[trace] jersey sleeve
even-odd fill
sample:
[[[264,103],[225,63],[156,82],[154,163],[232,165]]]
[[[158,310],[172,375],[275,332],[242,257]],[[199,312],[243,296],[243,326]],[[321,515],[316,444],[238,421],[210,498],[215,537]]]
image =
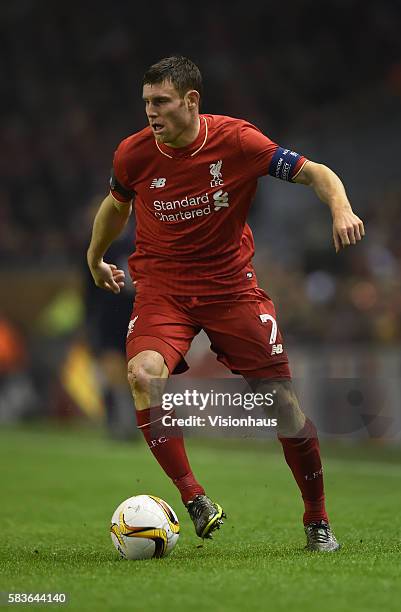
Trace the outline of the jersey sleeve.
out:
[[[128,203],[135,197],[135,193],[129,186],[129,181],[126,170],[124,151],[124,140],[116,150],[114,155],[110,181],[110,191],[113,197],[118,201],[122,203]]]
[[[305,157],[289,149],[283,148],[263,134],[260,130],[251,124],[244,122],[240,127],[239,135],[241,147],[247,163],[252,174],[257,177],[268,174],[282,180],[293,181],[304,165],[308,161]]]

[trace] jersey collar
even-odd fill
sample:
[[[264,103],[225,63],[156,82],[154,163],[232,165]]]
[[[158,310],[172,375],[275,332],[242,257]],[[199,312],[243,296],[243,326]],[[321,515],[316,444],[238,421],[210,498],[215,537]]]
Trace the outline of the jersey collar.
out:
[[[172,159],[186,157],[193,157],[199,153],[204,147],[208,139],[208,126],[206,118],[202,114],[200,117],[200,129],[197,138],[190,144],[184,147],[174,148],[161,143],[160,144],[155,140],[156,147],[162,155]]]

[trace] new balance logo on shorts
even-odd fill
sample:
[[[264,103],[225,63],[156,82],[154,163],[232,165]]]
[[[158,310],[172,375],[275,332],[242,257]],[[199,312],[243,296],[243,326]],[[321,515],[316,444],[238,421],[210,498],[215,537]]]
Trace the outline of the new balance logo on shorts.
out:
[[[160,188],[165,186],[166,182],[166,178],[157,178],[153,179],[151,184],[150,187],[151,189],[156,188]]]
[[[271,356],[283,353],[283,348],[282,344],[274,344],[272,347]]]

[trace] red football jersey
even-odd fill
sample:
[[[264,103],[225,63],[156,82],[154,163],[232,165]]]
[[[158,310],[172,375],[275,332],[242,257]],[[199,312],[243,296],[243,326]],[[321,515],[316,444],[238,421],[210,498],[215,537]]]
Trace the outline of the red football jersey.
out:
[[[258,285],[251,261],[254,253],[254,242],[251,230],[245,220],[256,190],[258,177],[269,174],[291,181],[306,162],[305,158],[290,150],[281,148],[246,121],[218,115],[200,115],[200,132],[195,141],[186,147],[174,148],[156,142],[150,126],[120,142],[114,157],[111,193],[119,202],[128,202],[134,197],[136,221],[136,249],[129,259],[129,269],[137,290],[149,293],[196,296],[233,293]]]

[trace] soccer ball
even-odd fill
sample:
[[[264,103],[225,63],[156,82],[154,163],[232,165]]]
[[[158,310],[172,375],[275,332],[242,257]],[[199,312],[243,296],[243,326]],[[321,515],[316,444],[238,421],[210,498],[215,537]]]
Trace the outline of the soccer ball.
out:
[[[138,495],[127,499],[118,506],[112,516],[110,529],[112,542],[122,558],[139,560],[164,557],[170,554],[178,540],[180,528],[178,519],[174,511],[164,500],[152,495]]]

